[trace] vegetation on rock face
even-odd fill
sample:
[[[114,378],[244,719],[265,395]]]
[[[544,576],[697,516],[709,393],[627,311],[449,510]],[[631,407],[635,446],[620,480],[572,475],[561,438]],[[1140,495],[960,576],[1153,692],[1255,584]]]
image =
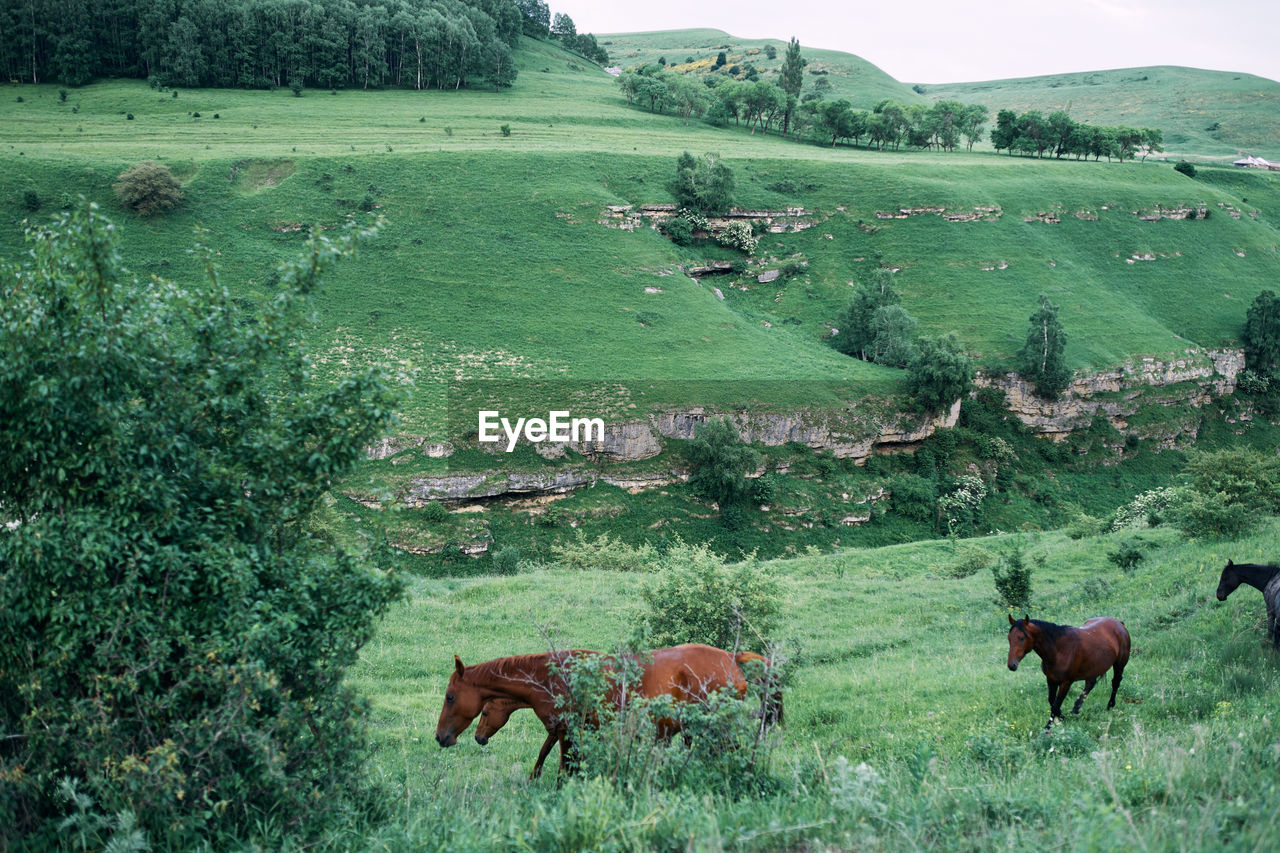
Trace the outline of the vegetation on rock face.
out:
[[[759,452],[742,441],[734,425],[726,418],[708,420],[699,426],[686,451],[692,470],[690,482],[701,492],[724,508],[740,503],[750,495],[751,488],[745,474],[755,471],[762,461]]]
[[[1039,307],[1030,318],[1030,324],[1024,346],[1019,353],[1018,372],[1033,385],[1037,394],[1047,398],[1056,398],[1070,385],[1071,373],[1064,356],[1067,337],[1058,316],[1059,309],[1042,293]]]
[[[677,160],[675,177],[668,186],[678,205],[706,216],[717,215],[728,211],[734,202],[734,178],[732,169],[716,154],[708,153],[699,158],[694,157],[686,151]]]
[[[402,398],[396,377],[380,368],[354,371],[333,388],[312,382],[302,338],[320,276],[368,230],[330,239],[314,233],[302,259],[281,266],[276,298],[251,314],[241,310],[218,281],[211,251],[198,246],[209,280],[186,288],[161,281],[142,283],[125,275],[111,225],[90,206],[28,233],[32,261],[0,269],[0,440],[9,451],[0,462],[0,707],[8,724],[0,752],[3,829],[53,847],[66,813],[54,791],[66,779],[81,826],[92,818],[191,843],[226,831],[241,836],[266,819],[306,835],[360,808],[367,790],[364,700],[344,684],[344,674],[401,588],[398,580],[315,531],[330,488],[363,457],[364,448],[393,424],[393,408]]]

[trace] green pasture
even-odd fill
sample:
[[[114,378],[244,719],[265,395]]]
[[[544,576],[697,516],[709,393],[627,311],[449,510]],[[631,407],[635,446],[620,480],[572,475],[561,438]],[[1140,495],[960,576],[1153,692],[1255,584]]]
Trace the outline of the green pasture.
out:
[[[729,405],[742,394],[715,383],[771,381],[773,400],[754,394],[754,405],[787,407],[893,394],[902,373],[840,356],[826,345],[856,284],[878,259],[895,269],[906,307],[926,335],[955,331],[984,366],[1004,370],[1025,338],[1026,321],[1043,291],[1061,306],[1071,366],[1084,369],[1236,341],[1248,303],[1280,274],[1274,208],[1277,176],[1211,170],[1190,181],[1164,164],[1045,161],[984,153],[879,152],[808,145],[734,130],[696,126],[626,108],[601,73],[567,69],[573,57],[546,53],[567,67],[542,75],[538,48],[521,53],[526,67],[515,93],[307,92],[159,92],[137,82],[102,83],[77,90],[61,105],[54,87],[13,87],[25,100],[0,99],[0,136],[10,148],[0,178],[0,256],[20,254],[22,220],[40,221],[83,194],[115,214],[126,262],[137,273],[194,282],[203,274],[188,250],[196,226],[216,251],[225,283],[248,305],[270,297],[275,264],[298,249],[306,229],[381,215],[384,230],[333,276],[318,305],[318,370],[330,376],[369,360],[403,360],[421,372],[417,395],[403,413],[405,432],[437,432],[448,402],[444,382],[460,379],[606,381],[650,406]],[[738,274],[694,281],[679,273],[679,265],[735,255],[718,247],[677,248],[648,227],[629,233],[600,224],[607,205],[664,202],[675,155],[684,150],[719,152],[735,169],[738,202],[752,208],[805,207],[816,224],[798,233],[764,235],[756,258]],[[184,183],[185,203],[169,214],[143,219],[118,208],[110,189],[118,172],[145,156],[169,164]],[[887,220],[901,209],[927,207],[959,212],[998,207],[995,221],[953,222],[931,212]],[[1210,219],[1144,221],[1140,216],[1199,205]],[[767,285],[755,281],[762,272],[780,266],[789,274]],[[660,395],[642,387],[648,380],[672,380]],[[40,210],[24,207],[25,192],[38,194]],[[686,393],[681,383],[710,382]],[[540,391],[514,392],[535,401]]]
[[[788,43],[787,39],[742,39],[716,29],[691,29],[636,33],[617,33],[601,35],[597,38],[607,50],[614,65],[624,68],[633,68],[665,59],[667,67],[702,74],[707,73],[720,52],[726,53],[725,71],[733,66],[753,66],[759,71],[761,79],[769,79],[779,72]],[[817,79],[827,79],[831,84],[829,98],[847,97],[857,108],[869,109],[885,98],[907,104],[924,102],[924,98],[871,63],[850,53],[816,48],[801,44],[802,55],[806,62],[803,91],[809,91]],[[774,59],[769,59],[764,48],[771,44],[776,51]]]
[[[1001,108],[1022,112],[1035,109],[1047,114],[1065,109],[1075,120],[1104,125],[1162,128],[1167,157],[1231,162],[1239,157],[1241,151],[1272,159],[1280,156],[1280,82],[1244,73],[1221,72],[1181,66],[1155,66],[966,83],[927,85],[926,99],[949,99],[988,104],[993,114]],[[1194,64],[1195,57],[1183,57],[1188,64]]]
[[[661,823],[683,808],[688,849],[807,849],[855,845],[869,849],[985,849],[1025,845],[1088,849],[1265,849],[1280,837],[1280,791],[1272,769],[1277,742],[1272,720],[1280,670],[1264,636],[1262,596],[1244,586],[1222,605],[1213,596],[1225,560],[1266,561],[1280,550],[1280,528],[1273,524],[1239,542],[1189,541],[1163,528],[1071,540],[1061,534],[927,542],[765,563],[784,583],[786,604],[778,637],[793,661],[785,721],[771,767],[783,790],[743,803],[708,792],[679,806],[645,791],[633,794],[634,811],[589,786],[557,789],[554,780],[524,781],[545,731],[523,711],[484,748],[466,736],[444,751],[432,739],[454,653],[467,662],[558,647],[613,648],[630,636],[642,609],[639,590],[651,577],[549,568],[504,578],[420,581],[363,652],[351,681],[372,700],[381,776],[396,797],[393,824],[375,836],[387,848],[510,849],[542,821],[565,832],[617,807],[635,822],[610,829],[619,850],[630,833],[642,834],[646,810]],[[976,553],[995,559],[1017,544],[1034,567],[1031,616],[1072,625],[1099,614],[1120,617],[1131,631],[1134,652],[1113,711],[1105,711],[1110,681],[1100,682],[1078,716],[1042,736],[1048,713],[1044,679],[1033,656],[1015,674],[1006,670],[1006,609],[997,603],[990,570],[958,577]],[[840,756],[874,769],[885,781],[870,793],[882,813],[834,808],[830,777]],[[1124,541],[1135,543],[1146,557],[1133,570],[1121,571],[1106,556]]]

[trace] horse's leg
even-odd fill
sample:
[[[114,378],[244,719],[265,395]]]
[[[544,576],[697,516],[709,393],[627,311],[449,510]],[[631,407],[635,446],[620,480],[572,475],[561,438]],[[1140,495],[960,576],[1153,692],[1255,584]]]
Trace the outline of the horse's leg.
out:
[[[1056,699],[1052,707],[1052,717],[1063,718],[1061,709],[1067,695],[1073,682],[1069,681],[1064,681],[1059,684]]]
[[[1086,679],[1083,691],[1074,704],[1072,714],[1079,714],[1083,703],[1085,699],[1098,681],[1098,677]]]
[[[529,778],[533,780],[540,777],[545,761],[551,750],[558,740],[556,734],[549,732],[541,748],[532,772]]]
[[[1125,667],[1125,663],[1117,662],[1113,669],[1112,689],[1110,699],[1107,706],[1107,710],[1111,710],[1115,705],[1117,691],[1122,678],[1122,674]]]

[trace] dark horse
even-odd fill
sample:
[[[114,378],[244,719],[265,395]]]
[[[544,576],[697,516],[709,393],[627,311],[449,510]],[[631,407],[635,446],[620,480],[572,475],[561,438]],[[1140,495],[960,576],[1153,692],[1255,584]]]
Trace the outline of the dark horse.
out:
[[[1255,587],[1262,592],[1266,606],[1268,635],[1276,647],[1280,649],[1280,628],[1277,624],[1277,616],[1280,611],[1280,566],[1253,564],[1234,564],[1230,559],[1222,571],[1217,591],[1217,599],[1222,602],[1242,583]]]
[[[455,655],[455,671],[451,674],[435,736],[442,748],[455,744],[457,737],[488,706],[490,713],[510,712],[526,706],[532,709],[561,748],[560,770],[567,767],[567,727],[558,714],[557,698],[569,695],[564,673],[576,657],[598,653],[580,650],[500,658],[466,667]],[[738,664],[728,652],[699,644],[688,644],[654,651],[641,660],[640,695],[647,698],[669,695],[678,703],[704,701],[715,691],[727,687],[744,696],[747,684]],[[677,720],[662,719],[657,722],[660,735],[667,736],[680,728]],[[540,760],[549,752],[549,744],[544,744]],[[501,708],[491,700],[508,700]],[[611,696],[609,701],[620,702],[621,696]],[[533,775],[542,769],[539,763]]]
[[[1121,621],[1108,617],[1090,619],[1079,628],[1024,618],[1016,621],[1010,617],[1008,669],[1015,671],[1024,656],[1033,650],[1042,658],[1042,671],[1046,675],[1051,716],[1045,730],[1050,730],[1054,717],[1063,718],[1061,708],[1073,681],[1085,680],[1084,690],[1073,706],[1073,713],[1078,714],[1083,702],[1098,680],[1109,668],[1113,669],[1112,691],[1107,710],[1114,708],[1117,690],[1130,655],[1130,635]]]

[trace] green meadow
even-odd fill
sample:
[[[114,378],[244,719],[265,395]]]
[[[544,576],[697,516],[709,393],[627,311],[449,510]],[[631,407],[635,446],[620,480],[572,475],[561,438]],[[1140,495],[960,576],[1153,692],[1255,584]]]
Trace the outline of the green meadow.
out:
[[[1213,595],[1224,562],[1273,558],[1280,546],[1280,527],[1274,523],[1237,542],[1189,541],[1164,528],[1071,539],[1060,533],[927,542],[765,563],[759,569],[781,579],[785,604],[776,634],[791,662],[785,716],[768,769],[778,788],[745,801],[706,791],[615,791],[586,781],[525,780],[545,731],[530,713],[521,712],[484,748],[465,735],[450,750],[437,747],[433,734],[454,653],[467,663],[556,647],[615,648],[627,639],[644,611],[639,592],[652,576],[546,568],[510,577],[414,582],[409,600],[390,615],[351,678],[371,700],[380,749],[379,774],[395,797],[394,820],[371,837],[377,849],[915,849],[982,850],[1021,846],[1090,850],[1268,849],[1280,841],[1280,795],[1275,774],[1274,698],[1280,669],[1264,635],[1262,596],[1245,586],[1220,605]],[[1080,712],[1043,735],[1048,708],[1037,658],[1031,654],[1015,674],[1006,669],[1008,623],[986,567],[1017,545],[1033,567],[1032,617],[1073,625],[1100,614],[1123,619],[1134,641],[1114,711],[1105,711],[1111,677],[1099,682]],[[1107,558],[1126,542],[1144,554],[1136,567],[1123,571]],[[859,785],[837,776],[841,758],[875,772]]]
[[[1067,110],[1074,118],[1096,124],[1162,128],[1168,157],[1228,162],[1238,159],[1241,151],[1270,159],[1280,155],[1280,82],[1249,74],[1213,71],[1181,66],[1154,66],[980,82],[930,85],[925,88],[928,100],[954,98],[966,102],[996,102],[1019,113],[1036,108],[1047,115],[1056,110]],[[1195,57],[1184,57],[1192,65]]]
[[[1245,587],[1221,605],[1212,596],[1225,561],[1274,562],[1280,545],[1275,518],[1238,541],[1195,540],[1163,527],[1074,538],[1052,529],[1085,512],[1100,519],[1139,492],[1175,481],[1184,453],[1125,438],[1102,419],[1059,446],[1001,425],[1014,449],[1010,480],[985,513],[981,538],[936,540],[933,524],[883,513],[867,527],[842,527],[845,509],[918,460],[872,458],[863,469],[799,447],[768,448],[765,461],[792,474],[779,479],[773,516],[751,506],[744,531],[725,531],[715,509],[682,484],[636,493],[603,484],[556,501],[564,523],[538,527],[539,502],[471,506],[432,529],[421,512],[380,513],[356,502],[428,472],[557,469],[527,447],[507,459],[464,446],[448,461],[411,453],[369,463],[334,498],[321,522],[341,539],[390,526],[401,544],[439,544],[484,524],[496,545],[519,544],[525,559],[514,576],[481,576],[492,563],[463,557],[443,566],[404,556],[409,590],[362,651],[349,679],[370,702],[380,814],[322,838],[330,850],[1121,850],[1274,849],[1280,842],[1275,703],[1280,667],[1265,638],[1261,596]],[[274,297],[278,263],[298,253],[307,232],[381,219],[379,233],[331,275],[315,301],[314,375],[327,381],[370,362],[400,362],[418,375],[398,432],[434,439],[466,437],[456,418],[478,399],[536,412],[560,395],[617,415],[693,408],[785,412],[862,407],[889,419],[903,403],[904,372],[847,358],[827,345],[857,285],[879,264],[889,267],[921,334],[955,333],[984,371],[1010,371],[1041,293],[1060,306],[1070,368],[1086,371],[1238,344],[1248,304],[1280,279],[1280,175],[1217,166],[1235,146],[1275,143],[1277,83],[1170,67],[912,90],[854,55],[807,49],[806,87],[821,74],[859,107],[948,97],[1016,110],[1069,108],[1076,120],[1164,127],[1169,159],[1108,163],[1007,157],[980,146],[970,154],[826,147],[628,108],[611,75],[545,42],[524,39],[511,91],[243,91],[153,88],[140,81],[101,81],[60,94],[58,85],[0,85],[0,258],[21,260],[24,230],[87,198],[114,217],[125,265],[136,274],[194,284],[205,274],[192,244],[210,246],[222,280],[246,311]],[[525,780],[544,731],[523,712],[485,748],[466,737],[446,751],[432,741],[453,654],[469,663],[556,646],[614,649],[635,636],[650,575],[567,570],[550,555],[579,532],[668,545],[681,536],[728,554],[790,555],[759,564],[783,586],[779,639],[790,673],[785,726],[776,733],[751,797],[707,789],[615,788],[595,779]],[[1073,625],[1100,614],[1126,621],[1135,650],[1113,712],[1100,683],[1081,713],[1045,736],[1045,686],[1033,659],[1013,674],[1005,666],[1008,609],[997,600],[990,569],[1016,546],[1034,568],[1031,616]],[[753,258],[716,246],[677,247],[648,226],[628,232],[606,224],[608,206],[668,203],[676,156],[714,151],[733,168],[739,206],[767,210],[804,207],[807,229],[764,236]],[[618,64],[710,62],[720,50],[771,71],[764,41],[705,30],[602,36]],[[1228,405],[1209,411],[1141,411],[1133,422],[1186,419],[1206,448],[1250,444],[1274,450],[1274,426]],[[150,219],[124,211],[111,193],[117,174],[142,159],[166,163],[183,184],[184,204]],[[951,432],[924,447],[948,477],[983,461]],[[639,475],[671,472],[683,449],[673,440],[662,456],[619,469]],[[304,845],[266,814],[256,832],[262,844],[298,850]],[[683,271],[707,260],[735,261],[732,272],[695,281]],[[1171,168],[1183,153],[1207,162],[1191,180]],[[1124,571],[1109,557],[1126,546],[1143,559]]]

